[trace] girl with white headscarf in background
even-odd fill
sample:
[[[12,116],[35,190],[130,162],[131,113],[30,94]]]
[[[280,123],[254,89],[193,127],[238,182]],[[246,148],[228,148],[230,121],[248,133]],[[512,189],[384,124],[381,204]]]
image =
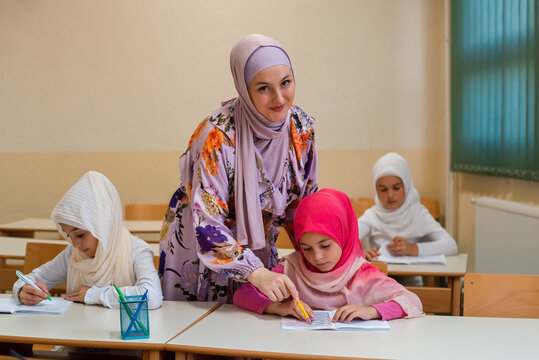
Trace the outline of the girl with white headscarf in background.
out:
[[[381,246],[387,245],[387,249],[393,255],[422,256],[443,254],[448,255],[455,255],[458,250],[456,242],[420,202],[420,197],[414,186],[410,169],[405,159],[397,153],[388,153],[380,158],[373,167],[372,175],[376,204],[365,212],[358,220],[359,226],[359,236],[367,250],[365,254],[368,261],[373,261],[380,255],[379,250]]]
[[[124,295],[142,295],[148,290],[148,307],[153,309],[162,306],[162,293],[158,276],[153,261],[153,251],[145,241],[133,235],[123,226],[121,201],[117,191],[109,179],[100,173],[93,171],[89,171],[65,193],[52,212],[52,217],[60,233],[70,244],[52,260],[34,270],[27,277],[34,281],[43,291],[39,291],[19,280],[14,285],[13,290],[23,304],[34,305],[45,299],[49,290],[67,281],[67,292],[66,299],[87,304],[99,304],[109,307],[118,307],[118,295],[113,286],[117,285]]]

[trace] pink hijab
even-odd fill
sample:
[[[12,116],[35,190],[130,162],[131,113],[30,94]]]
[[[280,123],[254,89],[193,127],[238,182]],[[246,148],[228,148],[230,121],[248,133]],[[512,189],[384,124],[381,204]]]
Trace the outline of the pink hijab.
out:
[[[285,51],[278,42],[268,37],[257,34],[251,34],[241,38],[231,51],[230,58],[230,64],[235,86],[239,96],[234,100],[234,118],[236,129],[235,180],[234,178],[237,240],[241,245],[247,246],[253,250],[261,249],[266,247],[266,243],[260,205],[258,182],[258,166],[263,165],[267,176],[272,185],[273,200],[274,206],[273,213],[280,216],[284,213],[286,202],[286,190],[280,187],[284,174],[285,168],[284,164],[289,149],[290,111],[285,119],[278,123],[271,122],[257,111],[248,94],[248,87],[245,77],[245,68],[248,61],[255,51],[262,47],[273,47],[279,49],[288,57]],[[258,66],[259,71],[280,63],[273,63],[270,58],[263,66]],[[257,164],[255,153],[255,146],[260,150],[262,164]],[[254,140],[255,136],[257,139],[256,146]]]
[[[397,301],[409,318],[422,315],[422,305],[418,297],[404,288],[403,286],[387,276],[365,260],[363,250],[358,237],[358,227],[355,212],[347,195],[337,190],[331,189],[324,189],[306,197],[299,205],[296,211],[294,221],[297,248],[301,249],[285,257],[284,272],[296,285],[302,299],[313,308],[332,310],[348,304],[365,305],[372,305],[391,300]],[[332,270],[324,273],[319,271],[306,261],[298,241],[305,232],[313,232],[328,236],[335,240],[343,250],[341,258]]]

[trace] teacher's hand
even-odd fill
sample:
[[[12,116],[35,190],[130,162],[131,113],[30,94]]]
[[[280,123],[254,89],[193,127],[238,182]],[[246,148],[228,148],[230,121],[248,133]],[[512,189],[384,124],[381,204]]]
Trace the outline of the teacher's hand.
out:
[[[252,272],[246,279],[255,286],[267,296],[271,300],[274,302],[279,302],[291,297],[295,301],[293,302],[299,301],[299,294],[295,286],[288,276],[283,274],[279,274],[262,267],[260,267]]]

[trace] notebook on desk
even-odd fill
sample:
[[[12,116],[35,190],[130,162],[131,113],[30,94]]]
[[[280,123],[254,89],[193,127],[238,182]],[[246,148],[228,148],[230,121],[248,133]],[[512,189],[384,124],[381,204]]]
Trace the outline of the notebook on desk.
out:
[[[447,263],[445,255],[418,256],[396,256],[392,255],[386,247],[386,245],[382,245],[379,250],[381,255],[374,261],[378,261],[393,264],[440,264],[444,265]]]
[[[52,301],[45,300],[38,304],[37,305],[29,306],[18,303],[16,299],[12,297],[13,298],[0,298],[0,313],[8,313],[12,314],[19,313],[52,314],[62,314],[71,306],[72,302],[64,299],[60,297],[52,297]]]
[[[331,322],[336,310],[330,311],[314,310],[314,318],[312,318],[312,323],[310,324],[305,321],[296,319],[297,318],[285,317],[281,318],[281,329],[284,330],[390,330],[390,326],[388,322],[384,320],[354,320],[348,323],[339,323]]]

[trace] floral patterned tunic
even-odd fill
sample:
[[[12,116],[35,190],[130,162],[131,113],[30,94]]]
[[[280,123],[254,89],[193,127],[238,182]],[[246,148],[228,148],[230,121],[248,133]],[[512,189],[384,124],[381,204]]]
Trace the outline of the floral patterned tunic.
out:
[[[265,175],[260,153],[255,150],[258,173],[260,199],[267,247],[254,251],[243,247],[236,241],[234,184],[235,152],[235,128],[233,114],[233,105],[228,105],[208,116],[200,123],[190,139],[187,150],[180,159],[181,184],[172,197],[161,230],[159,275],[162,279],[164,300],[215,301],[231,303],[233,294],[238,285],[246,281],[247,276],[261,265],[271,269],[276,266],[278,258],[275,244],[280,228],[291,226],[295,210],[300,200],[317,190],[317,160],[313,124],[314,120],[295,105],[291,110],[289,153],[284,164],[284,178],[280,185],[284,187],[283,193],[287,194],[285,212],[281,214],[273,214],[274,199],[273,195],[274,187]]]

